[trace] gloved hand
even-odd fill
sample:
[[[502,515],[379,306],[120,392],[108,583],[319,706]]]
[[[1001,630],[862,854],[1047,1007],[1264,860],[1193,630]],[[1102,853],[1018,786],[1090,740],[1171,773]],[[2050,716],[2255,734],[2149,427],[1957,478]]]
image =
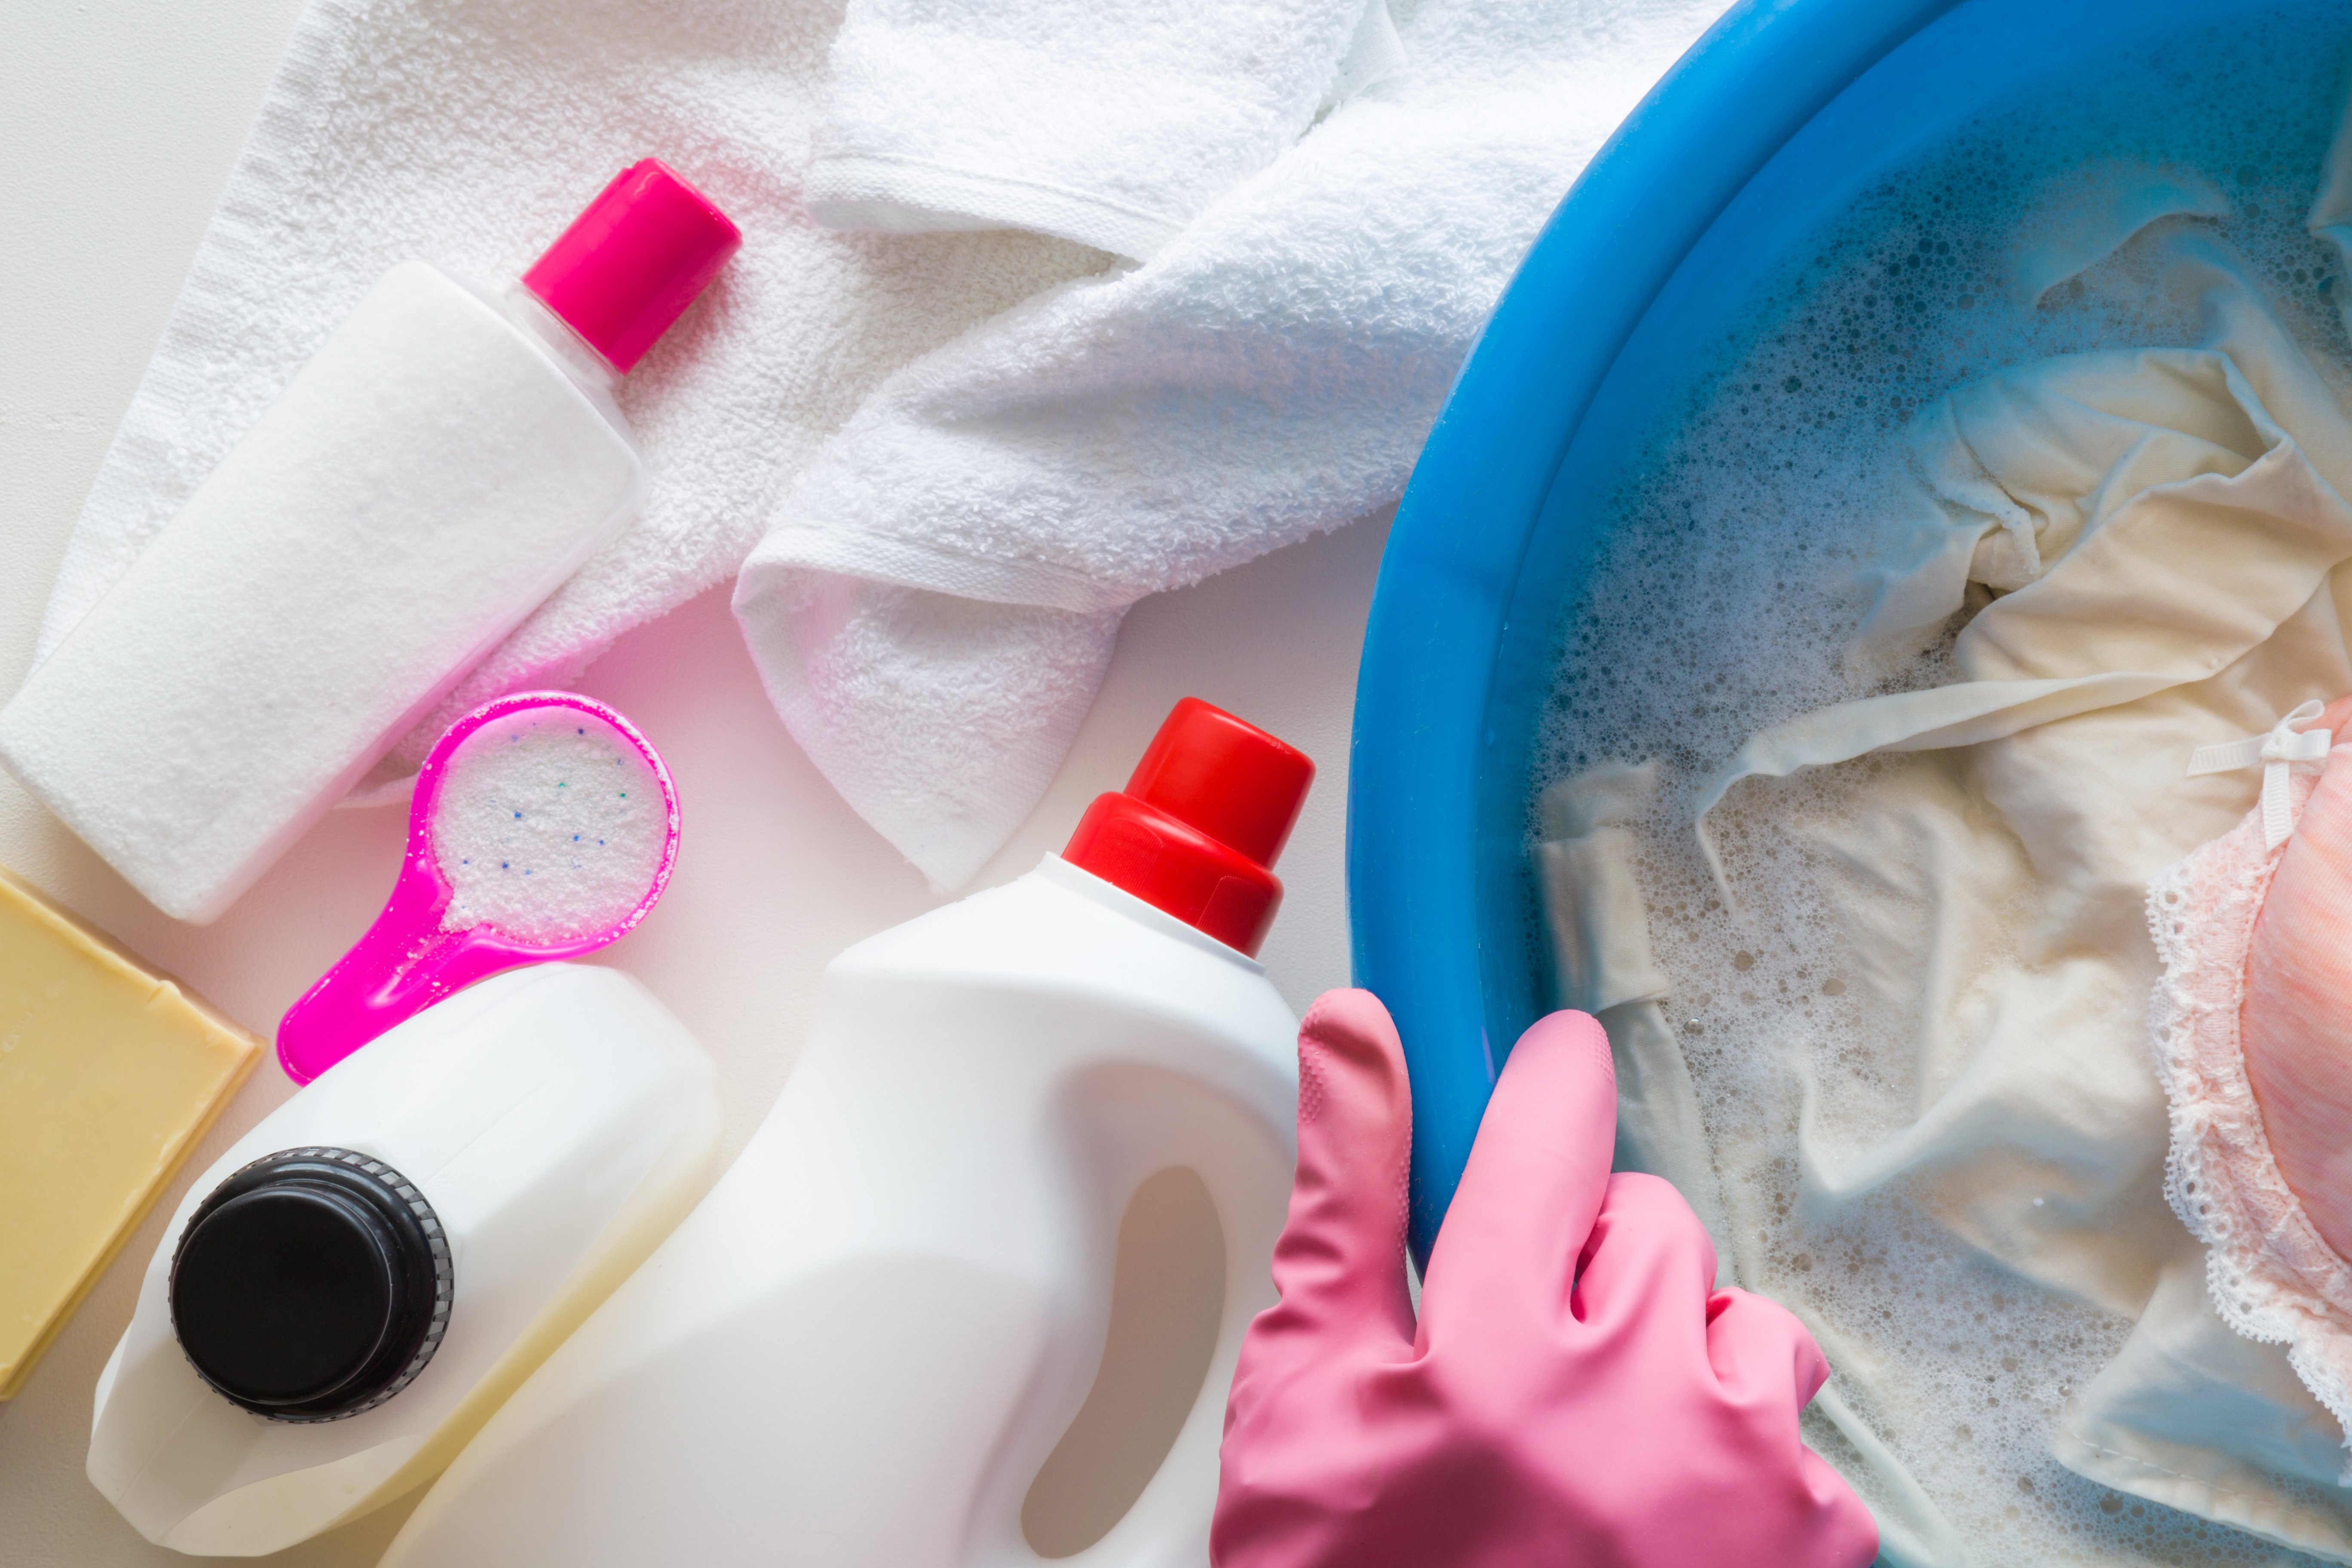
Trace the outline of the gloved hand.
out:
[[[1862,1568],[1876,1554],[1876,1525],[1841,1478],[1801,1442],[1796,1417],[1828,1373],[1813,1340],[1784,1308],[1738,1289],[1715,1290],[1713,1247],[1672,1185],[1647,1174],[1611,1174],[1616,1091],[1607,1037],[1591,1016],[1558,1012],[1529,1028],[1507,1060],[1430,1263],[1416,1325],[1402,1270],[1411,1110],[1401,1044],[1384,1008],[1367,992],[1332,991],[1310,1008],[1300,1035],[1299,1165],[1273,1268],[1282,1299],[1248,1331],[1230,1398],[1211,1552],[1217,1568]]]

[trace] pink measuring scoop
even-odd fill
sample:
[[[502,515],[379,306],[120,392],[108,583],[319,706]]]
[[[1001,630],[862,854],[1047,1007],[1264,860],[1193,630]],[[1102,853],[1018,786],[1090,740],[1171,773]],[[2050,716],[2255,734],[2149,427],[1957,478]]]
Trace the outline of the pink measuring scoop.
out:
[[[576,957],[602,948],[634,928],[660,899],[674,864],[681,823],[675,786],[658,753],[624,717],[594,700],[568,692],[526,692],[498,699],[459,719],[435,746],[415,778],[404,863],[389,901],[365,935],[288,1011],[278,1030],[277,1052],[283,1070],[296,1084],[306,1084],[352,1052],[408,1017],[477,981],[514,966]],[[584,934],[549,943],[530,942],[487,922],[454,927],[444,924],[455,891],[438,862],[432,829],[450,761],[467,738],[491,723],[545,710],[572,710],[592,716],[637,751],[656,784],[666,816],[665,838],[648,887],[639,901],[618,920]]]

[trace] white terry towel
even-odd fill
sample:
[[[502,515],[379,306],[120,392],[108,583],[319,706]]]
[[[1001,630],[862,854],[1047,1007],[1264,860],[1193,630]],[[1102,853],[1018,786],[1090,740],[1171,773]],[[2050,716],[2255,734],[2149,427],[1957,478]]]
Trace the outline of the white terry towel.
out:
[[[1405,65],[1337,107],[1273,164],[1227,193],[1139,267],[1049,290],[894,374],[784,495],[739,583],[735,605],[772,699],[798,741],[850,802],[942,888],[967,880],[1027,814],[1055,770],[1096,689],[1126,605],[1370,512],[1396,497],[1468,346],[1541,223],[1617,121],[1721,9],[1720,0],[1423,0],[1400,26]]]
[[[494,287],[520,273],[621,167],[645,155],[661,155],[709,194],[743,229],[744,247],[712,289],[625,381],[619,395],[653,472],[644,515],[491,653],[394,757],[411,768],[449,717],[504,689],[566,680],[617,634],[730,577],[751,545],[782,483],[890,370],[1045,285],[1102,268],[1100,254],[1027,234],[935,236],[886,241],[822,229],[804,212],[799,188],[840,9],[825,1],[316,0],[303,16],[158,347],[77,524],[41,630],[40,658],[93,605],[377,277],[412,256]]]
[[[1203,0],[1171,6],[1156,0],[1099,0],[1082,5],[976,0],[852,0],[832,49],[832,97],[807,178],[811,211],[825,224],[903,231],[1009,227],[1037,229],[1139,259],[1162,247],[1217,195],[1273,162],[1332,100],[1397,67],[1402,56],[1385,0]]]

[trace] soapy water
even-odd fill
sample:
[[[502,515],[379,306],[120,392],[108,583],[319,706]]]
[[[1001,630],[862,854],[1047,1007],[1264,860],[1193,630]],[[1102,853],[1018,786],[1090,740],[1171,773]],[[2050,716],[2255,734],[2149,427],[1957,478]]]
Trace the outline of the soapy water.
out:
[[[656,880],[668,832],[667,804],[650,767],[635,743],[593,715],[569,706],[530,710],[488,723],[463,741],[446,764],[430,830],[436,862],[453,893],[442,923],[450,930],[487,924],[524,943],[551,945],[594,936],[621,921],[643,900]]]
[[[1743,910],[1725,910],[1690,830],[1696,789],[1756,731],[1835,701],[1948,680],[1948,639],[1902,668],[1858,674],[1841,663],[1867,604],[1856,570],[1874,557],[1910,417],[1955,387],[2004,367],[2093,349],[2195,343],[2193,307],[2164,297],[2130,246],[2034,303],[2018,285],[2016,256],[2126,167],[2176,170],[2220,193],[2228,212],[2205,222],[2247,258],[2252,276],[2342,397],[2352,353],[2326,290],[2338,264],[2302,226],[2340,111],[2352,12],[2307,3],[2172,38],[2102,75],[1992,105],[1954,140],[1871,190],[1797,265],[1757,283],[1739,335],[1690,371],[1685,421],[1642,455],[1614,497],[1581,598],[1572,605],[1538,750],[1529,809],[1550,782],[1606,762],[1658,759],[1664,782],[1640,830],[1636,873],[1716,1160],[1746,1285],[1796,1303],[1872,1354],[1839,1378],[1847,1395],[1983,1563],[2306,1562],[2300,1554],[2076,1477],[2050,1456],[2049,1436],[2063,1405],[2113,1357],[2130,1323],[2015,1276],[1982,1257],[1903,1190],[1874,1194],[1826,1222],[1800,1213],[1796,1156],[1801,1069],[1816,1079],[1814,1136],[1850,1149],[1879,1142],[1913,1120],[1925,1096],[1910,1053],[1883,1044],[1909,1037],[1914,1021],[1840,972],[1837,917],[1792,820],[1850,817],[1885,758],[1741,787],[1709,820]],[[1836,1461],[1844,1439],[1810,1415],[1808,1438]]]

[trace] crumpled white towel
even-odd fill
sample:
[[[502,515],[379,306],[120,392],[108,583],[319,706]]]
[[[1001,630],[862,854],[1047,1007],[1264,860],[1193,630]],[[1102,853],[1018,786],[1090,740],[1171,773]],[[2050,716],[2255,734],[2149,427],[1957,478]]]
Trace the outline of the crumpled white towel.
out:
[[[1717,0],[1426,0],[1400,24],[1405,65],[1339,106],[1272,165],[1225,194],[1141,266],[1046,291],[897,373],[821,452],[784,496],[739,582],[735,605],[773,701],[804,749],[855,806],[943,889],[966,880],[1025,816],[1051,777],[1091,701],[1126,605],[1366,514],[1396,497],[1472,340],[1543,220],[1618,121],[1722,8]]]
[[[1386,0],[1204,0],[1172,6],[1157,0],[1099,0],[1082,5],[976,0],[852,0],[831,51],[832,95],[808,174],[809,206],[822,223],[900,231],[1013,227],[1055,234],[1140,260],[1165,245],[1213,197],[1273,162],[1328,104],[1402,63]]]
[[[745,246],[711,290],[626,380],[619,395],[647,454],[653,489],[643,516],[490,654],[397,754],[411,768],[450,716],[507,689],[566,680],[617,634],[730,577],[753,542],[782,484],[888,371],[1043,286],[1102,268],[1100,254],[1032,235],[958,235],[881,240],[825,230],[806,216],[799,192],[839,5],[759,0],[317,0],[303,16],[158,347],[78,522],[47,613],[37,652],[44,658],[122,571],[362,294],[392,265],[413,255],[493,287],[520,273],[622,166],[648,153],[664,157],[712,195],[743,229]]]

